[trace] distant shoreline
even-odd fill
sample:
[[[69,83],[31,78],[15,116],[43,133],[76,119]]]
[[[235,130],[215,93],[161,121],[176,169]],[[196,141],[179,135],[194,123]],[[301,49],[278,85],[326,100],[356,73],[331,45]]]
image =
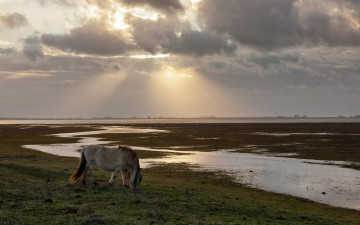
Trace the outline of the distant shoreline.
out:
[[[302,117],[298,118],[292,117],[229,117],[227,118],[110,118],[90,118],[35,118],[0,118],[0,124],[154,124],[158,123],[162,124],[179,123],[360,123],[360,117]]]
[[[332,116],[299,116],[295,115],[297,116],[265,116],[243,117],[221,117],[211,116],[189,117],[135,117],[88,117],[90,118],[84,117],[76,117],[62,118],[46,117],[42,118],[32,117],[0,117],[0,120],[135,120],[140,119],[144,120],[163,119],[219,119],[337,119],[342,118],[347,119],[345,118],[352,119],[360,119],[360,115],[352,116],[340,116],[336,117]]]

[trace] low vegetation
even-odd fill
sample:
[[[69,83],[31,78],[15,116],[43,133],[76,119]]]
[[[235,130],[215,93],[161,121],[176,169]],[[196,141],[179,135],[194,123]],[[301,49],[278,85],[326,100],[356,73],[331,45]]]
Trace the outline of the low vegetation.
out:
[[[290,196],[277,194],[249,188],[233,182],[231,178],[221,173],[203,171],[186,164],[173,164],[161,165],[143,170],[144,179],[140,191],[133,191],[121,187],[118,179],[112,187],[106,185],[111,174],[97,170],[96,175],[101,184],[84,186],[79,183],[72,184],[67,180],[77,166],[78,159],[67,157],[60,157],[21,148],[25,144],[44,144],[72,142],[77,139],[62,138],[45,135],[51,133],[73,132],[94,129],[85,127],[63,127],[49,128],[45,126],[31,127],[22,130],[22,126],[9,125],[0,125],[0,224],[358,224],[360,220],[360,211],[333,207]],[[100,135],[112,140],[118,140],[122,144],[153,147],[165,147],[189,145],[211,145],[210,149],[201,146],[196,150],[209,150],[247,145],[255,139],[246,141],[247,133],[260,132],[259,129],[253,130],[253,125],[244,125],[247,129],[242,130],[240,126],[233,130],[229,130],[231,125],[219,125],[211,130],[209,125],[180,125],[156,125],[152,127],[170,130],[170,133],[158,134],[112,134]],[[157,152],[145,153],[139,150],[140,157],[159,157]],[[226,138],[219,143],[219,139],[209,139],[214,137]],[[348,145],[353,147],[359,144],[354,141]],[[242,135],[246,136],[239,139],[237,144],[235,139]],[[346,155],[343,160],[351,161]],[[209,138],[204,142],[199,138]],[[343,150],[351,152],[350,147]],[[150,138],[138,138],[146,136]]]

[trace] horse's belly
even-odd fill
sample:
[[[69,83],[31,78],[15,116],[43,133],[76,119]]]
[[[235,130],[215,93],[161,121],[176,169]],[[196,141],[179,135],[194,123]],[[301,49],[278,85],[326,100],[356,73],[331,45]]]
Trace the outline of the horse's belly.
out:
[[[100,169],[107,171],[114,171],[116,168],[117,167],[116,164],[111,163],[111,164],[103,162],[101,161],[103,160],[100,160],[96,163]]]
[[[115,171],[116,167],[104,166],[99,166],[102,170],[107,171]]]
[[[99,159],[101,160],[97,160],[96,164],[99,165],[97,166],[103,170],[108,171],[112,171],[116,170],[120,166],[118,161],[111,161],[113,162],[106,161]]]

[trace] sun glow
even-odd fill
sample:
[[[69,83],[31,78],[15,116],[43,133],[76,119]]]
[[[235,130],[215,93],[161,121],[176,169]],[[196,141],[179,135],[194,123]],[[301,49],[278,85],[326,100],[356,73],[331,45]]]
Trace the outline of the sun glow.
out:
[[[91,5],[92,6],[88,6],[86,11],[88,17],[92,18],[96,18],[100,17],[100,9],[98,7]]]
[[[188,116],[202,115],[204,112],[204,108],[208,109],[206,114],[221,115],[226,115],[233,105],[233,100],[225,93],[203,75],[197,71],[195,67],[180,67],[173,65],[163,65],[160,69],[149,74],[148,101],[151,102],[151,114],[157,114],[162,113],[163,115]]]
[[[192,68],[175,69],[174,67],[170,66],[163,66],[162,70],[164,71],[162,72],[166,78],[173,79],[184,79],[193,78],[193,74],[195,73],[194,69]]]
[[[130,26],[124,22],[124,16],[127,11],[127,10],[122,8],[119,10],[113,15],[114,21],[112,25],[113,27],[117,29],[124,30],[128,28]]]
[[[141,59],[156,58],[164,58],[171,57],[170,54],[158,54],[156,55],[134,55],[130,56],[130,58]]]
[[[159,13],[154,12],[140,8],[136,8],[132,9],[130,13],[134,16],[137,17],[148,20],[154,20],[154,21],[158,19]]]
[[[55,100],[56,104],[53,108],[52,115],[57,115],[59,111],[60,113],[64,108],[68,108],[74,111],[83,113],[87,116],[89,116],[88,112],[96,112],[97,110],[101,110],[101,108],[114,94],[126,77],[126,74],[122,73],[106,73],[104,74],[98,75],[90,78],[83,82],[75,83],[77,84],[70,87],[72,88],[65,93],[58,99]],[[105,88],[98,88],[100,87],[107,87]]]

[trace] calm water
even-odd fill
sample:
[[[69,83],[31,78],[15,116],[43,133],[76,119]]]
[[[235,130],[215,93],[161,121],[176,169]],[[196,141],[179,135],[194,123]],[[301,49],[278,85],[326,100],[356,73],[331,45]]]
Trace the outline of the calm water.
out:
[[[185,154],[172,154],[166,157],[150,159],[141,159],[141,167],[149,167],[158,163],[180,163],[184,162],[189,164],[198,165],[203,169],[214,171],[222,170],[234,177],[236,181],[252,187],[259,188],[268,191],[292,195],[335,206],[355,209],[360,210],[360,171],[339,167],[347,162],[335,161],[309,160],[281,157],[276,157],[269,155],[261,155],[245,153],[235,153],[233,149],[211,152],[183,151],[172,150],[180,146],[175,146],[170,149],[155,149],[132,146],[135,150],[150,151],[158,151],[178,153],[187,153]],[[82,137],[77,143],[67,144],[37,145],[26,145],[24,147],[62,156],[80,157],[78,151],[82,146],[90,144],[112,144],[97,138]],[[101,127],[101,130],[92,132],[118,133],[135,132],[139,133],[158,132],[166,132],[149,129],[141,129],[111,126],[112,127]],[[77,133],[56,134],[57,136],[70,138],[75,136],[94,133],[81,132]]]
[[[104,120],[100,119],[93,120],[89,119],[77,120],[0,120],[0,124],[139,124],[146,123],[150,124],[161,123],[322,123],[326,122],[341,123],[360,123],[360,118],[329,118],[324,117],[320,118],[225,118],[203,119],[139,119],[108,119]]]

